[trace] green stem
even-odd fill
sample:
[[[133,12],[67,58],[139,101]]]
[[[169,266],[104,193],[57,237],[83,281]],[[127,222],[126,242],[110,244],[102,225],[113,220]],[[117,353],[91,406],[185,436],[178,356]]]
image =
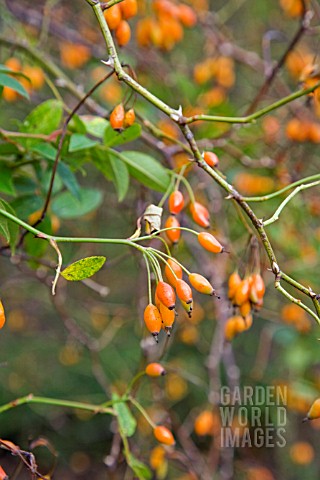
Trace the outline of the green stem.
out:
[[[190,201],[193,205],[195,202],[195,197],[191,186],[187,179],[183,176],[179,176],[176,172],[172,172],[173,175],[182,181],[185,186],[189,196],[190,200]]]
[[[143,256],[146,264],[147,273],[148,287],[148,292],[149,304],[153,303],[152,302],[152,298],[151,281],[151,275],[149,263],[147,254],[145,252]]]
[[[186,164],[182,166],[178,174],[177,175],[176,183],[174,188],[175,190],[179,190],[179,188],[182,178],[184,178],[184,174],[186,169],[188,165]]]
[[[125,393],[122,398],[128,398],[132,389],[135,384],[141,377],[145,375],[145,371],[140,371],[142,372],[138,372],[133,378],[129,384],[125,392]],[[152,303],[151,301],[150,303]]]
[[[275,102],[270,105],[259,110],[249,115],[241,117],[226,117],[222,116],[210,115],[201,114],[192,116],[184,119],[184,124],[188,124],[192,123],[196,121],[205,121],[225,123],[236,124],[245,124],[254,122],[257,119],[297,99],[308,94],[313,92],[320,87],[320,82],[311,87],[307,89],[302,89],[283,98]]]
[[[29,395],[19,398],[1,406],[0,407],[0,414],[11,409],[21,405],[28,404],[41,404],[62,407],[80,409],[86,410],[95,413],[104,413],[108,414],[115,415],[114,410],[100,405],[87,404],[82,402],[71,401],[51,398],[34,396],[33,394],[29,394]]]
[[[163,256],[167,258],[172,259],[172,256],[170,255],[168,255],[163,252],[161,252],[152,248],[153,247],[147,247],[147,249],[148,251],[153,250],[155,255],[159,257],[166,263],[168,263],[163,259],[160,257]],[[187,268],[182,265],[184,264],[182,264],[175,259],[177,258],[174,258],[174,260],[185,272],[189,277],[190,273]]]
[[[278,196],[293,188],[305,183],[315,181],[320,179],[320,174],[316,174],[316,175],[309,176],[292,183],[281,189],[277,191],[267,195],[262,196],[250,197],[242,197],[243,200],[250,203],[251,202],[263,202]]]
[[[293,197],[301,191],[312,187],[320,184],[320,179],[319,181],[313,182],[305,185],[303,184],[295,188],[295,190],[289,194],[287,198],[282,202],[271,218],[263,222],[263,226],[267,226],[273,223],[278,220],[281,213],[284,208],[290,201]]]
[[[163,281],[161,269],[158,261],[152,250],[155,250],[153,249],[150,251],[147,247],[145,250],[146,253],[149,257],[154,267],[156,275],[157,281]]]
[[[152,421],[150,417],[145,410],[138,401],[137,401],[131,396],[129,396],[128,399],[139,411],[144,417],[153,429],[157,428],[156,427],[155,423]]]
[[[174,177],[172,177],[170,181],[169,185],[165,193],[158,204],[158,207],[162,208],[170,193],[172,192],[173,188],[174,181]]]

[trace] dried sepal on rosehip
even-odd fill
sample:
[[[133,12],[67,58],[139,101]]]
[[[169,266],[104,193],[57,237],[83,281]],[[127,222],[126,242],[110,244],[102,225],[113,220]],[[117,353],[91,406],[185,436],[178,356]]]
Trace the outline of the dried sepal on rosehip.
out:
[[[147,365],[145,372],[148,376],[153,377],[165,376],[166,372],[164,368],[161,364],[155,362]]]
[[[160,425],[162,426],[156,426],[153,431],[153,433],[156,439],[161,443],[171,446],[175,445],[175,440],[170,430],[164,426]]]
[[[151,303],[149,304],[148,304],[144,311],[144,321],[146,326],[149,331],[154,337],[157,342],[158,342],[158,335],[161,329],[162,323],[161,316],[159,311],[157,307]]]

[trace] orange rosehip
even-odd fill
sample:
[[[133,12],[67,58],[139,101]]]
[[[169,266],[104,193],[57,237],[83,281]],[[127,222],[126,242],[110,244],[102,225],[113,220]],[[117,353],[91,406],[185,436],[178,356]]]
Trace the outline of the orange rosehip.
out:
[[[3,328],[4,325],[6,320],[5,315],[4,308],[1,300],[0,303],[0,329]]]
[[[165,331],[168,336],[170,337],[172,329],[175,319],[175,310],[171,310],[169,309],[164,305],[160,302],[159,305],[159,309],[162,321],[162,327]]]
[[[173,192],[172,192],[168,200],[169,210],[172,215],[175,215],[180,213],[184,206],[184,198],[182,193],[178,190],[177,190]]]
[[[113,110],[110,116],[110,123],[111,127],[115,130],[120,130],[120,132],[123,128],[124,124],[125,113],[123,105],[120,102]]]
[[[170,430],[164,426],[160,425],[162,426],[156,426],[153,431],[155,438],[161,443],[171,446],[175,444],[175,441],[173,436]]]
[[[122,17],[126,20],[137,15],[138,7],[137,0],[125,0],[120,3],[121,14],[122,12]]]
[[[179,6],[178,4],[178,9],[177,14],[178,12],[178,17],[182,24],[186,27],[192,27],[196,24],[197,20],[196,14],[193,9],[189,6],[184,4],[180,4]]]
[[[223,252],[224,248],[213,235],[207,232],[200,232],[198,235],[198,240],[202,247],[209,251],[213,253],[219,253]]]
[[[206,278],[199,274],[195,273],[191,273],[189,276],[189,280],[191,284],[198,292],[209,295],[213,295],[214,293],[214,289],[211,284]]]
[[[219,161],[219,160],[216,154],[212,152],[208,151],[205,151],[203,154],[203,158],[206,163],[211,167],[215,167],[218,165]]]
[[[231,301],[232,300],[235,294],[236,290],[240,284],[241,282],[241,278],[238,273],[237,270],[230,275],[228,282],[228,297]]]
[[[190,208],[191,214],[194,221],[200,226],[207,228],[210,226],[209,218],[210,218],[209,212],[205,206],[198,202],[193,202],[195,203],[191,203]]]
[[[111,30],[115,30],[119,25],[122,20],[122,15],[121,10],[119,4],[116,4],[111,7],[104,10],[104,16],[106,21],[108,25]]]
[[[165,223],[164,227],[167,228],[171,228],[171,230],[164,231],[168,239],[174,244],[178,243],[180,239],[181,236],[180,223],[176,217],[174,216],[169,216]]]
[[[144,313],[144,318],[145,324],[150,333],[155,337],[156,341],[158,341],[157,336],[158,338],[159,331],[160,333],[162,323],[160,313],[157,307],[151,303],[145,308]]]
[[[179,299],[187,304],[188,304],[192,303],[193,299],[192,298],[192,291],[190,286],[184,280],[180,279],[176,281],[176,292]]]
[[[135,121],[135,113],[133,108],[131,109],[130,109],[125,113],[124,120],[124,127],[127,128],[133,125]]]
[[[148,364],[145,370],[145,372],[148,376],[153,377],[157,377],[162,376],[166,374],[166,372],[162,365],[158,363],[152,363]]]
[[[182,279],[183,274],[181,266],[173,259],[169,258],[165,267],[165,274],[168,281],[171,286],[174,287],[176,286],[177,279]]]
[[[198,436],[213,435],[214,422],[214,418],[212,412],[207,410],[203,410],[196,418],[194,424],[194,430],[195,432]]]
[[[175,306],[175,300],[176,298],[175,293],[172,287],[168,283],[161,281],[159,281],[156,288],[156,294],[160,302],[170,310],[174,310]]]
[[[241,281],[235,292],[234,299],[234,304],[240,306],[244,303],[249,300],[250,289],[250,285],[249,278],[246,278]]]
[[[129,43],[131,36],[131,30],[130,26],[126,20],[122,20],[118,26],[115,31],[115,35],[117,42],[120,47],[127,45]]]

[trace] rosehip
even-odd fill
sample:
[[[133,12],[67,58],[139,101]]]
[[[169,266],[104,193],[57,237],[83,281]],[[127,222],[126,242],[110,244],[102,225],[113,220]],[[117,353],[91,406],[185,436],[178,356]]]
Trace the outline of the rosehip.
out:
[[[172,215],[175,215],[180,213],[184,206],[184,198],[182,193],[178,190],[177,190],[173,192],[172,192],[168,200],[169,210]]]
[[[219,253],[223,252],[224,248],[215,237],[211,234],[207,232],[200,232],[198,235],[198,240],[201,246],[207,250],[213,253]]]
[[[161,281],[159,281],[156,288],[156,294],[160,302],[170,310],[173,310],[175,307],[175,297],[176,299],[175,293],[172,287],[168,283]]]
[[[210,218],[209,212],[205,206],[198,202],[193,202],[195,203],[191,203],[190,208],[193,220],[200,226],[206,228],[210,226],[209,218]]]
[[[161,425],[162,426],[156,426],[153,431],[155,438],[161,443],[171,446],[175,444],[175,441],[173,436],[170,430],[167,428]]]
[[[203,158],[206,163],[211,167],[215,167],[218,165],[219,161],[219,160],[216,154],[212,152],[208,151],[207,151],[203,153]]]
[[[167,230],[165,233],[170,242],[174,244],[178,243],[179,240],[181,235],[180,224],[179,220],[174,216],[169,216],[165,223],[165,228],[172,228],[171,230]]]
[[[241,282],[237,288],[233,299],[235,305],[241,306],[244,303],[249,300],[250,287],[250,283],[248,278],[244,278]]]
[[[184,280],[180,279],[176,281],[176,292],[179,299],[187,304],[193,303],[192,302],[192,291],[190,286]]]
[[[168,281],[172,287],[176,286],[177,279],[182,279],[183,274],[182,269],[174,260],[170,258],[170,259],[167,260],[167,263],[165,267],[165,274]],[[176,276],[172,273],[171,268],[173,270]],[[170,265],[171,269],[169,268],[168,264]]]
[[[162,323],[160,313],[157,307],[151,303],[145,308],[144,313],[144,318],[145,324],[150,333],[154,336],[156,341],[158,342],[158,335],[161,329],[161,328]]]
[[[160,304],[159,309],[162,321],[162,327],[165,331],[168,336],[170,336],[175,319],[175,312],[174,310],[170,310],[160,302]]]
[[[117,42],[120,47],[128,44],[130,40],[131,36],[131,29],[127,21],[126,20],[122,20],[118,26],[115,31],[115,35]]]
[[[131,108],[125,113],[124,120],[124,127],[127,128],[133,125],[135,121],[135,113],[133,108]]]
[[[123,18],[127,20],[128,19],[135,16],[137,14],[138,8],[137,0],[125,0],[120,3],[120,7],[122,14]]]
[[[111,7],[104,10],[104,16],[107,23],[110,29],[112,30],[116,29],[119,25],[122,19],[122,16],[120,7],[117,3]]]
[[[236,290],[240,284],[241,282],[241,278],[238,273],[237,270],[230,275],[228,282],[228,296],[230,300],[234,297]]]
[[[110,116],[110,123],[111,127],[115,130],[122,130],[124,125],[124,121],[125,113],[124,108],[122,104],[118,104],[113,110]]]
[[[0,302],[0,330],[4,325],[6,320],[5,315],[4,308],[1,300]]]
[[[191,273],[189,276],[189,280],[194,289],[203,294],[213,295],[214,293],[214,289],[210,283],[206,278],[199,274],[195,273]]]
[[[145,372],[148,376],[153,377],[157,377],[162,376],[166,374],[166,372],[162,365],[158,363],[152,363],[148,364],[145,370]]]

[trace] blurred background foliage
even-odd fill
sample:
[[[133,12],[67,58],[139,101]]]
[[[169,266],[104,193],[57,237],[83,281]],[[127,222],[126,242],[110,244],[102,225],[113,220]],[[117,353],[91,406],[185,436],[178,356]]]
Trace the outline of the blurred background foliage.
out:
[[[210,210],[212,230],[231,254],[213,255],[202,250],[193,235],[185,234],[172,252],[191,271],[197,271],[210,278],[222,300],[195,295],[194,315],[190,320],[181,309],[162,361],[169,374],[161,380],[142,379],[136,396],[155,422],[170,424],[178,442],[177,452],[157,450],[150,426],[134,411],[139,426],[130,446],[134,454],[150,466],[156,479],[231,478],[257,480],[319,478],[320,465],[317,453],[319,421],[301,424],[313,400],[318,396],[320,381],[317,327],[304,311],[289,303],[275,291],[266,258],[261,252],[261,270],[267,289],[263,308],[255,314],[252,327],[229,342],[224,340],[224,323],[234,312],[227,298],[227,279],[236,267],[243,276],[248,264],[248,227],[232,204],[224,199],[224,193],[200,169],[192,168],[186,174],[196,197]],[[141,255],[120,245],[62,244],[64,265],[89,255],[106,255],[107,263],[91,281],[74,283],[59,279],[57,298],[52,298],[50,289],[57,257],[46,243],[29,235],[12,258],[1,236],[1,296],[8,320],[1,334],[0,365],[1,405],[27,393],[99,404],[109,399],[112,391],[124,392],[132,377],[150,361],[158,361],[164,349],[165,338],[156,346],[143,326],[143,310],[147,302],[147,277]],[[186,116],[201,113],[230,116],[245,114],[275,62],[281,58],[299,28],[302,1],[276,0],[185,1],[196,15],[196,25],[166,23],[157,12],[157,2],[139,0],[138,15],[129,20],[132,36],[128,45],[119,49],[122,62],[131,66],[140,83],[173,107],[181,105]],[[63,115],[77,104],[76,88],[85,93],[108,72],[100,60],[107,60],[103,38],[89,5],[84,1],[38,0],[30,1],[1,1],[0,63],[25,74],[31,81],[15,76],[30,94],[29,100],[4,87],[0,101],[0,197],[10,203],[20,218],[33,224],[45,200],[54,158],[56,143],[5,136],[7,130],[48,135],[60,128]],[[161,142],[147,129],[147,120],[174,139],[183,140],[177,128],[160,111],[139,97],[131,96],[128,88],[113,77],[94,92],[95,107],[83,107],[71,123],[61,157],[64,170],[58,171],[49,212],[40,229],[57,235],[127,238],[134,232],[138,218],[150,203],[158,204],[167,185],[166,168],[180,168],[189,158],[174,140]],[[220,160],[220,171],[245,196],[268,194],[306,176],[317,174],[320,137],[319,109],[316,97],[304,97],[249,125],[229,127],[225,124],[198,122],[191,127],[202,149],[214,150]],[[44,436],[58,453],[54,478],[67,479],[133,478],[120,453],[112,464],[113,449],[121,450],[116,424],[108,417],[42,405],[26,405],[1,414],[0,436],[28,449],[29,442]],[[220,384],[285,385],[289,389],[285,448],[240,448],[226,453],[219,449],[220,421],[218,406]],[[294,278],[318,291],[320,201],[317,187],[298,194],[268,231],[280,265]],[[301,35],[257,109],[293,92],[317,75],[320,8],[316,0],[307,3],[314,14],[308,34]],[[112,146],[112,131],[106,122],[89,127],[99,108],[101,122],[124,97],[137,113],[137,126],[131,132],[133,140]],[[111,147],[118,151],[142,152],[162,166],[158,172],[159,187],[139,171],[139,156],[131,166],[113,167]],[[284,196],[253,205],[258,218],[270,218]],[[49,472],[55,460],[45,447],[35,450],[40,472]],[[6,452],[0,452],[0,463],[10,475],[18,462]],[[199,414],[209,411],[209,432],[200,429]],[[181,225],[195,228],[188,210],[181,215]],[[42,109],[30,123],[30,112],[41,104]],[[30,478],[30,473],[23,469],[15,478]],[[54,74],[56,64],[67,78]],[[167,40],[177,27],[176,39]],[[158,239],[151,243],[161,249]],[[169,216],[166,203],[163,217]]]

